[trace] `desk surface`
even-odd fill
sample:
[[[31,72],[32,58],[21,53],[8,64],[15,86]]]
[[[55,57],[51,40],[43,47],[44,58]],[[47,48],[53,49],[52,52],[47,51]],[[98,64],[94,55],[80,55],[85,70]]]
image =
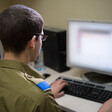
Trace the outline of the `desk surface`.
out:
[[[76,97],[70,95],[66,95],[66,93],[63,97],[56,99],[56,100],[63,109],[64,110],[68,112],[97,112],[99,108],[100,108],[102,104],[91,101]],[[51,76],[47,78],[46,77],[46,82],[50,84],[56,79],[58,79],[56,78],[60,76],[64,76],[80,79],[81,81],[81,75],[83,75],[83,73],[88,72],[83,69],[76,68],[72,68],[71,70],[61,73],[55,71],[47,67],[45,67],[44,71],[41,72],[43,73],[47,73],[51,74]]]

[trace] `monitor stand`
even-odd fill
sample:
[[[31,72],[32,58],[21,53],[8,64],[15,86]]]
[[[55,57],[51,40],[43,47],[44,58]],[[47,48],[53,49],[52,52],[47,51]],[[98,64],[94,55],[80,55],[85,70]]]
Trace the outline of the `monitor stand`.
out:
[[[89,81],[102,84],[112,84],[112,76],[105,74],[94,72],[88,72],[84,74],[83,73],[82,79],[83,77],[83,80]]]

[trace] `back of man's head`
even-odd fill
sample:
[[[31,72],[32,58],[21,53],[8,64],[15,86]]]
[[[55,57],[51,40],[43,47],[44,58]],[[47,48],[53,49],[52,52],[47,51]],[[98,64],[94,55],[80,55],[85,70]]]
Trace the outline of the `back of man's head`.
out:
[[[5,52],[14,52],[12,53],[18,54],[22,52],[25,48],[28,42],[33,36],[34,35],[37,33],[41,33],[43,25],[43,20],[39,13],[38,13],[34,10],[30,8],[23,5],[14,5],[10,7],[3,11],[0,15],[0,39],[3,45]]]

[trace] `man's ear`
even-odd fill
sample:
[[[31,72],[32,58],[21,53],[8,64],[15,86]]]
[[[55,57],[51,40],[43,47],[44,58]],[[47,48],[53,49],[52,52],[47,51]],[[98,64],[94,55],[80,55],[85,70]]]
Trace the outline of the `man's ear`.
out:
[[[35,42],[36,36],[33,36],[31,40],[29,42],[29,46],[34,49],[35,47]]]

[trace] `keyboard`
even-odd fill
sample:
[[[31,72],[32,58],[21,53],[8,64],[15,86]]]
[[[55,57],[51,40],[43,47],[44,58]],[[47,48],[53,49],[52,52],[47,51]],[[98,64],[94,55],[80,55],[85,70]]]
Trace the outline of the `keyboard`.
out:
[[[72,78],[65,77],[61,76],[63,77],[60,77],[56,80],[61,79],[66,80],[68,82],[69,86],[66,86],[62,89],[66,92],[64,93],[67,94],[82,98],[93,101],[100,103],[103,103],[109,99],[112,98],[112,87],[108,85],[107,87],[107,85],[103,85],[96,83],[89,82],[82,80],[70,79]]]

